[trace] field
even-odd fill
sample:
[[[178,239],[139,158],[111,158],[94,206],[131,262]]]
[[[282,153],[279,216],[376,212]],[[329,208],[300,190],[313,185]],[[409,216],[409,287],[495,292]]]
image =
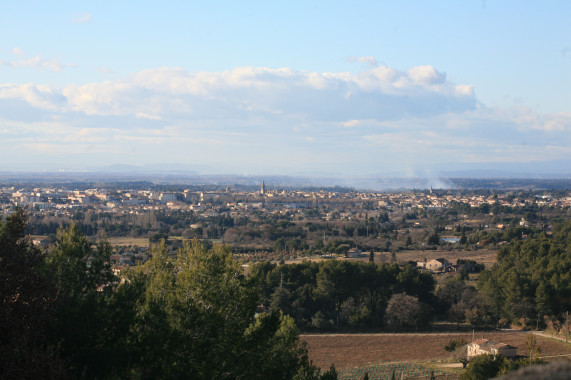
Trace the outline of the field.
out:
[[[456,378],[456,376],[451,376],[448,372],[428,367],[413,363],[392,363],[390,364],[381,364],[355,368],[347,368],[337,370],[339,380],[362,380],[366,373],[371,380],[384,379],[382,380],[403,379],[429,379],[433,376],[437,376],[442,379],[443,378],[449,379]]]
[[[325,369],[329,368],[332,363],[338,368],[363,367],[380,363],[411,362],[421,363],[451,360],[451,354],[444,350],[444,346],[452,339],[464,339],[468,342],[472,340],[472,334],[460,333],[430,333],[418,334],[412,333],[410,334],[310,334],[302,335],[302,339],[306,342],[310,359],[318,366]],[[486,338],[518,347],[518,355],[524,355],[526,347],[525,343],[529,332],[505,332],[477,333],[475,338]],[[542,351],[540,356],[571,354],[571,344],[567,344],[543,337],[537,336],[537,341]]]
[[[148,246],[149,244],[149,240],[148,238],[126,237],[108,237],[107,239],[112,246]]]
[[[476,261],[485,265],[488,270],[496,262],[497,250],[483,249],[479,250],[470,251],[456,250],[449,251],[443,250],[419,251],[405,251],[396,253],[396,257],[399,262],[416,261],[423,261],[425,257],[428,260],[439,258],[444,258],[450,262],[456,264],[457,259],[472,260]]]
[[[396,252],[396,261],[400,263],[405,263],[409,261],[423,261],[425,257],[428,260],[439,258],[444,258],[455,265],[457,259],[473,260],[483,264],[489,270],[497,260],[497,250],[483,249],[472,251],[454,250],[449,251],[445,250],[424,250],[406,251]],[[384,262],[391,263],[391,254],[384,252],[375,252],[375,262],[380,263]],[[320,261],[325,260],[318,256],[313,257],[303,257],[285,261],[289,264],[302,262],[303,260]],[[360,258],[353,258],[335,257],[339,260],[358,261],[369,261],[368,254]]]

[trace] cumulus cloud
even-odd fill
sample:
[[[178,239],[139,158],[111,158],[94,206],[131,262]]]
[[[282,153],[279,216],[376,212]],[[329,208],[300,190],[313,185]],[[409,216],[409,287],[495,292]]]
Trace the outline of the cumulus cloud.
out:
[[[430,66],[419,66],[411,68],[407,71],[408,74],[408,78],[412,79],[413,83],[423,85],[436,85],[444,83],[446,79],[446,75],[437,71],[434,67]]]
[[[528,108],[488,108],[478,102],[472,84],[451,83],[444,73],[431,66],[419,66],[404,70],[381,65],[357,73],[339,72],[320,73],[294,70],[289,68],[242,67],[220,72],[189,72],[181,68],[166,67],[141,71],[121,79],[62,87],[34,84],[0,84],[0,122],[2,136],[0,150],[17,158],[25,152],[37,154],[58,147],[58,152],[81,155],[81,148],[98,158],[149,161],[195,162],[208,163],[214,156],[222,162],[233,162],[236,166],[259,163],[259,156],[288,157],[280,164],[283,168],[305,162],[311,163],[313,169],[334,165],[352,173],[351,164],[372,173],[381,162],[403,170],[419,163],[426,165],[437,162],[471,162],[561,159],[571,159],[571,113],[539,114]],[[108,152],[110,156],[96,156],[96,152]]]
[[[47,101],[52,98],[57,102],[44,106],[50,108],[59,107],[63,111],[74,111],[92,115],[147,115],[157,118],[169,119],[173,115],[184,115],[195,119],[252,115],[303,115],[306,119],[320,120],[343,119],[396,119],[409,115],[425,115],[446,112],[461,112],[475,107],[476,101],[470,85],[457,85],[447,81],[444,75],[428,65],[401,71],[383,65],[358,74],[346,73],[322,73],[298,71],[287,68],[244,67],[222,72],[205,72],[191,73],[179,68],[163,68],[141,71],[121,80],[68,86],[57,90],[22,86],[21,91],[27,93],[33,90]],[[54,91],[59,93],[59,97],[50,97]],[[13,94],[19,89],[12,89]],[[41,106],[36,99],[35,104]]]
[[[25,84],[21,85],[11,84],[6,84],[4,85],[0,85],[0,99],[11,100],[20,100],[34,107],[47,110],[58,111],[63,111],[66,107],[66,99],[60,89],[52,86],[44,85]]]

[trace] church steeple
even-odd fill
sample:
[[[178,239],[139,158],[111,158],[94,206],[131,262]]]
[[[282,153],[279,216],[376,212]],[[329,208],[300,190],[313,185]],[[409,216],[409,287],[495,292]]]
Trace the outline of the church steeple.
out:
[[[262,195],[264,195],[266,191],[265,186],[265,185],[264,181],[262,181],[260,193]]]

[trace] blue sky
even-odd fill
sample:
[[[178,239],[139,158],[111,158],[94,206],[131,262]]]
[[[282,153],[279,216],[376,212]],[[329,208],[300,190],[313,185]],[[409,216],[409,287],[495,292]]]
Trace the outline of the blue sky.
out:
[[[269,2],[265,1],[157,2],[22,1],[0,4],[0,111],[0,170],[29,170],[82,169],[117,164],[185,163],[209,172],[247,174],[301,174],[316,173],[348,175],[398,172],[407,175],[453,169],[500,167],[507,168],[529,162],[544,162],[546,170],[560,171],[571,163],[571,5],[569,1],[362,1],[358,2],[312,1]]]

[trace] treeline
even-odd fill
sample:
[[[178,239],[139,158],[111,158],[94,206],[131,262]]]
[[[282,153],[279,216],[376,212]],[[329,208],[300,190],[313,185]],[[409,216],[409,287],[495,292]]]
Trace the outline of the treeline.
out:
[[[77,210],[72,216],[63,216],[52,214],[30,216],[28,227],[29,233],[36,235],[55,235],[61,226],[67,227],[73,222],[83,234],[90,236],[97,236],[102,233],[108,236],[143,236],[161,233],[168,235],[183,236],[190,238],[198,237],[220,238],[228,228],[245,224],[244,220],[240,218],[235,219],[225,214],[203,218],[192,211],[149,211],[139,214],[127,214],[118,216],[111,213],[88,210]],[[195,223],[206,226],[195,229],[189,229],[190,225]]]
[[[491,270],[482,272],[479,282],[479,288],[481,293],[491,305],[491,310],[496,318],[504,319],[509,322],[531,323],[535,325],[544,323],[544,317],[561,318],[562,314],[571,308],[571,220],[554,226],[554,231],[552,237],[543,232],[538,232],[524,240],[514,238],[508,246],[501,249],[498,254],[498,261]]]
[[[150,260],[122,276],[121,280],[113,276],[109,264],[112,248],[103,241],[94,250],[86,237],[74,226],[59,230],[56,243],[45,253],[40,252],[25,236],[26,220],[23,211],[18,210],[0,224],[0,378],[7,379],[125,378],[150,379],[336,379],[335,370],[323,373],[309,362],[306,349],[299,340],[296,326],[292,318],[278,312],[255,315],[259,292],[254,280],[244,277],[241,268],[227,249],[220,247],[208,250],[200,244],[186,245],[173,256],[163,243],[156,247]]]
[[[407,329],[421,329],[427,326],[433,316],[434,295],[435,281],[430,274],[421,272],[411,266],[400,267],[395,264],[352,263],[345,261],[329,260],[316,263],[307,261],[300,264],[278,265],[267,263],[259,263],[254,265],[250,276],[259,284],[260,297],[264,305],[271,311],[280,311],[293,317],[297,325],[304,330],[330,330],[348,328],[357,329],[380,328],[400,330]]]
[[[467,284],[463,275],[447,278],[437,286],[433,276],[410,265],[405,266],[336,260],[280,265],[264,262],[253,265],[247,276],[226,247],[207,248],[200,243],[186,244],[176,252],[164,244],[156,244],[150,260],[117,278],[113,276],[109,263],[113,248],[103,241],[95,249],[75,224],[59,229],[55,244],[46,252],[41,252],[26,238],[27,220],[23,210],[18,210],[0,224],[0,378],[7,378],[255,378],[300,379],[335,378],[334,372],[322,374],[309,362],[305,348],[300,344],[296,325],[305,331],[407,331],[425,329],[433,319],[441,319],[478,326],[508,325],[512,323],[537,326],[545,323],[543,318],[558,319],[571,305],[571,221],[554,225],[554,235],[532,230],[523,242],[518,229],[509,244],[499,252],[497,265],[481,273],[477,289]],[[482,269],[476,262],[457,262],[469,272]],[[282,221],[279,229],[297,228]],[[267,310],[255,317],[259,305]]]

